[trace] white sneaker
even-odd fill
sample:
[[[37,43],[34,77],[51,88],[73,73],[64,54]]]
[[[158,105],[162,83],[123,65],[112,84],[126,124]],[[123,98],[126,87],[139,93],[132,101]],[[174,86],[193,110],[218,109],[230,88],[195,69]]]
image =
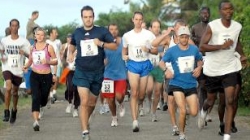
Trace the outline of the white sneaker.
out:
[[[70,112],[71,114],[72,104],[68,104],[66,108],[65,112],[69,114]]]
[[[101,115],[105,113],[105,110],[104,105],[100,105],[99,112]]]
[[[89,132],[84,132],[86,133],[82,133],[82,136],[83,140],[90,140]]]
[[[137,120],[134,120],[132,126],[133,132],[139,132],[139,124]]]
[[[120,117],[123,117],[125,114],[125,108],[123,104],[120,104],[119,107],[119,113]]]
[[[39,117],[37,118],[41,119],[43,117],[44,113],[44,107],[40,107],[40,110]]]
[[[161,110],[160,101],[157,106],[157,110]]]
[[[208,113],[205,120],[207,121],[205,122],[212,122],[212,119],[210,115]]]
[[[179,134],[179,130],[177,126],[173,126],[172,135],[174,136],[178,136]]]
[[[157,117],[155,113],[153,114],[152,115],[152,122],[157,122],[157,120],[158,122]]]
[[[144,109],[142,107],[139,112],[139,114],[141,117],[144,116]]]
[[[118,126],[118,121],[117,116],[112,116],[112,117],[111,127],[115,127]]]
[[[207,114],[208,113],[202,110],[204,109],[202,109],[199,114],[198,119],[198,127],[200,130],[204,128],[205,124],[205,119]]]
[[[105,113],[109,113],[110,109],[109,110],[109,106],[106,102],[104,105],[104,111]]]
[[[74,118],[77,117],[78,117],[78,110],[76,109],[74,109],[72,113],[72,114]]]

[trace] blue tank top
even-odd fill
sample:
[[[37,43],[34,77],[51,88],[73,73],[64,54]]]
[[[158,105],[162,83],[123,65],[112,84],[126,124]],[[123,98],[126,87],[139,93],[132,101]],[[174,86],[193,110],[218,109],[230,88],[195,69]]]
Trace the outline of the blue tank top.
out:
[[[126,68],[125,62],[122,58],[122,52],[123,44],[121,39],[121,42],[118,47],[117,50],[111,50],[105,49],[105,54],[107,61],[107,65],[105,66],[104,77],[107,78],[114,80],[123,80],[127,78],[126,73],[127,73]]]

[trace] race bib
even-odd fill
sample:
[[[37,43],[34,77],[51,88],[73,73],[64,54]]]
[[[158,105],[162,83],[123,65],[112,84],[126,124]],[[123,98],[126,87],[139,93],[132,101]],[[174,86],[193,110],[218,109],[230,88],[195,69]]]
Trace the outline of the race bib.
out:
[[[18,68],[20,65],[20,55],[18,54],[8,54],[8,63],[9,67],[14,68]]]
[[[80,44],[81,48],[81,56],[84,57],[89,56],[93,56],[98,55],[98,49],[97,44],[96,46],[93,39],[89,40],[81,40]]]
[[[102,90],[101,88],[102,93],[114,93],[114,81],[112,80],[104,80],[102,83]]]
[[[222,33],[218,35],[218,45],[223,45],[224,43],[225,42],[229,39],[233,40],[231,36],[228,34],[222,34]]]
[[[160,59],[159,55],[154,55],[150,54],[149,58],[151,63],[153,66],[157,66],[160,60]]]
[[[42,64],[42,60],[46,59],[45,58],[45,51],[36,51],[32,53],[33,63],[37,65],[38,65]]]
[[[180,73],[189,73],[193,71],[194,69],[194,56],[187,56],[185,57],[179,57],[178,60],[179,69]]]
[[[137,59],[140,59],[145,57],[146,55],[146,54],[141,48],[141,46],[132,46],[131,48],[133,53]]]

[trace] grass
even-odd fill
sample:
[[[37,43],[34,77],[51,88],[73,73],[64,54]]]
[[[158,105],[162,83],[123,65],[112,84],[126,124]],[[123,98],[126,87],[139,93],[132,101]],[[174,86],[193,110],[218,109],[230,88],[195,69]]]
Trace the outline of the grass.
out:
[[[250,117],[250,107],[239,107],[238,110],[237,115],[241,116],[245,116]]]

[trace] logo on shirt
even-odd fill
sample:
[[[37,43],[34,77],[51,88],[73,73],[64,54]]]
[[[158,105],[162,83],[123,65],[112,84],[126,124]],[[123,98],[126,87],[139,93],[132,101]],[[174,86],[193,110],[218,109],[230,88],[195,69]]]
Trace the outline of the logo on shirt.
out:
[[[90,35],[88,31],[86,34],[85,32],[85,36],[88,35]]]

